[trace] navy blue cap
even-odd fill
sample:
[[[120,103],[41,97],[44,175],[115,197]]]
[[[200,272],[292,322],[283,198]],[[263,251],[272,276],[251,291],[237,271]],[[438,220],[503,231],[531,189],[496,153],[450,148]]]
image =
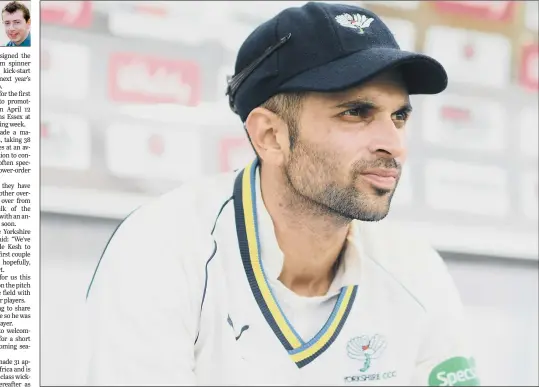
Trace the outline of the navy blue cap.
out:
[[[252,110],[280,92],[306,91],[328,92],[343,90],[360,84],[383,71],[398,66],[410,94],[438,94],[447,87],[447,75],[442,65],[431,57],[422,54],[402,51],[388,27],[371,11],[357,6],[334,3],[310,2],[300,7],[288,8],[261,25],[249,35],[239,50],[235,66],[235,75],[230,79],[227,91],[231,108],[244,122]]]

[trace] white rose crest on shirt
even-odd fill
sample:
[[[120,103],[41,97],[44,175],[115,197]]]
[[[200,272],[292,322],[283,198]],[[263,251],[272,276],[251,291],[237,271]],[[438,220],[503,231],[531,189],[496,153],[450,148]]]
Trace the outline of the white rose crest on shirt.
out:
[[[359,371],[364,372],[370,368],[371,360],[380,357],[386,346],[386,341],[383,336],[377,334],[373,336],[362,335],[362,336],[353,338],[348,342],[347,347],[348,356],[353,359],[364,361],[363,367]]]
[[[374,20],[373,18],[367,18],[367,16],[359,14],[353,14],[345,13],[335,17],[335,19],[341,26],[354,29],[360,34],[364,34],[364,29],[369,27]]]

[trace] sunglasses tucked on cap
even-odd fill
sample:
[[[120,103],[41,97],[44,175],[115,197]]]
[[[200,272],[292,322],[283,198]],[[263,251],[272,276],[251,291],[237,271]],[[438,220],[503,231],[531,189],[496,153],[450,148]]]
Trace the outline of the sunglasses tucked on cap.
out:
[[[227,91],[231,108],[244,122],[251,111],[271,97],[281,92],[306,91],[331,92],[343,90],[360,84],[383,71],[398,67],[410,94],[438,94],[447,87],[447,75],[442,65],[431,57],[401,50],[392,33],[375,13],[357,6],[334,3],[309,2],[303,6],[286,9],[254,30],[243,43],[238,53],[235,68],[235,75],[230,79]]]

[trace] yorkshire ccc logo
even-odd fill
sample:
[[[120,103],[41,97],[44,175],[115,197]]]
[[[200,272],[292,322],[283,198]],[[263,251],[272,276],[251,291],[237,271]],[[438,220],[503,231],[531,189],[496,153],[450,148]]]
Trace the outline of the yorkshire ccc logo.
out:
[[[348,356],[352,359],[361,361],[362,367],[358,370],[362,373],[358,375],[352,375],[344,377],[345,383],[362,382],[391,379],[397,376],[397,371],[395,370],[382,372],[366,373],[370,368],[372,361],[379,358],[383,353],[386,347],[387,342],[383,336],[377,334],[372,336],[364,335],[353,338],[349,341],[346,348]]]
[[[377,334],[373,336],[362,335],[364,336],[352,338],[347,345],[347,353],[350,358],[363,361],[363,366],[360,370],[361,372],[365,372],[370,368],[372,359],[376,359],[381,356],[386,346],[386,339],[382,336]]]

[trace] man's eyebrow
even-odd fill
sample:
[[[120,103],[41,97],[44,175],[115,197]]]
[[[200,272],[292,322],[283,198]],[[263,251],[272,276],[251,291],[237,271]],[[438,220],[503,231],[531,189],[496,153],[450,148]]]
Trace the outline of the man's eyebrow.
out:
[[[372,109],[376,109],[377,105],[375,103],[368,99],[361,98],[357,98],[357,99],[350,100],[345,102],[343,102],[335,106],[337,108],[348,108],[348,109],[360,107]]]
[[[378,105],[377,105],[371,100],[363,98],[358,98],[349,101],[343,102],[337,105],[336,108],[344,108],[351,109],[360,107],[366,109],[379,109]],[[402,112],[411,113],[413,109],[409,101],[406,101],[402,106],[394,112]]]
[[[409,101],[405,103],[395,112],[400,112],[411,113],[413,110],[413,108]]]

